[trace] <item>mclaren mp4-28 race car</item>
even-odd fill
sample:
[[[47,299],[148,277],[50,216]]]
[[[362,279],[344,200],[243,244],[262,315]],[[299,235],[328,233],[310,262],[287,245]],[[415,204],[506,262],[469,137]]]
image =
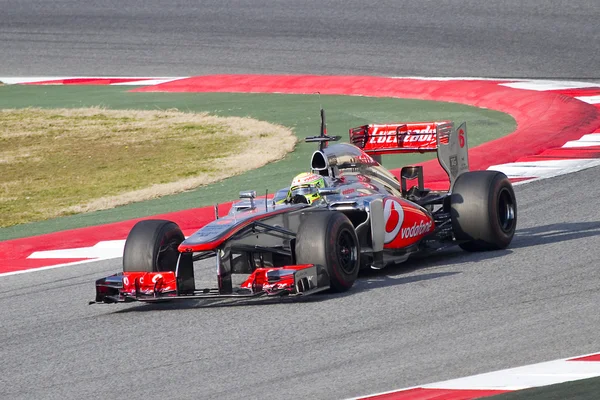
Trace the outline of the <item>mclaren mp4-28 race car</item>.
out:
[[[257,199],[254,191],[240,192],[240,201],[234,203],[229,213],[214,220],[186,238],[174,222],[163,220],[143,220],[133,227],[126,240],[123,257],[123,271],[96,281],[96,302],[110,303],[134,301],[155,302],[170,300],[224,298],[246,299],[255,297],[304,296],[323,291],[343,292],[351,288],[362,268],[382,269],[389,265],[404,262],[414,254],[436,252],[449,246],[459,246],[468,252],[505,249],[513,238],[517,221],[517,204],[511,183],[503,173],[496,171],[469,171],[465,122],[456,127],[453,122],[375,124],[349,129],[349,143],[333,143],[341,138],[327,135],[323,111],[321,111],[321,135],[306,138],[306,142],[316,142],[319,148],[312,155],[307,172],[296,177],[290,187],[278,191],[273,198]],[[449,177],[449,190],[435,191],[424,187],[423,169],[419,166],[404,166],[397,177],[381,165],[382,154],[435,151],[440,164]],[[214,259],[216,275],[214,287],[196,288],[194,263],[207,259]]]

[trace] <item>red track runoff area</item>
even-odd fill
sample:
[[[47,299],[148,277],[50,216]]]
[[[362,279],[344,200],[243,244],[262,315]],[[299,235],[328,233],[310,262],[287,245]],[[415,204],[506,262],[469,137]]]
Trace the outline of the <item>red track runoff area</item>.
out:
[[[431,80],[400,78],[356,76],[268,75],[212,75],[182,79],[132,90],[136,92],[227,92],[260,93],[313,94],[317,91],[321,94],[403,98],[460,103],[505,112],[514,117],[518,128],[511,134],[476,147],[469,151],[469,163],[473,170],[485,169],[491,165],[514,162],[529,156],[539,155],[546,150],[562,146],[567,141],[576,140],[600,127],[600,113],[596,107],[562,94],[515,89],[499,85],[503,81],[471,80]],[[435,160],[423,163],[427,185],[433,189],[445,189],[448,185],[447,175]]]
[[[405,98],[459,103],[501,111],[512,115],[517,123],[517,129],[508,135],[469,150],[470,167],[474,170],[485,169],[493,165],[541,160],[553,160],[569,158],[600,158],[600,145],[582,148],[562,148],[566,142],[576,142],[588,134],[600,131],[600,110],[597,106],[575,99],[583,92],[593,97],[600,93],[600,88],[571,90],[527,90],[504,86],[509,81],[479,80],[446,80],[352,76],[272,75],[212,75],[172,80],[135,89],[134,92],[220,92],[310,94],[344,95]],[[10,273],[86,260],[91,258],[27,258],[34,252],[91,247],[100,242],[125,239],[132,226],[141,219],[52,233],[33,237],[0,242],[0,274]],[[213,207],[201,207],[147,218],[162,218],[175,221],[188,235],[214,219]],[[447,189],[449,179],[436,160],[423,163],[427,187],[434,189]],[[41,84],[123,84],[123,79],[74,78],[60,81],[42,81]],[[220,214],[227,212],[231,203],[221,205]],[[140,83],[151,79],[143,78]]]

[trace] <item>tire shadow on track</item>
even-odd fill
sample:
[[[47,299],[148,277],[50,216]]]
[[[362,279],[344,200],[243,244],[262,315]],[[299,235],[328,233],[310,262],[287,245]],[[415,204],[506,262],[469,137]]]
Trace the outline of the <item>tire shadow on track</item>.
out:
[[[114,312],[116,314],[135,312],[161,311],[174,310],[212,308],[243,307],[252,306],[261,306],[302,303],[311,303],[328,301],[354,295],[370,290],[380,289],[385,287],[409,284],[427,280],[436,279],[459,274],[462,273],[457,271],[447,272],[428,273],[403,277],[397,277],[400,273],[397,272],[393,277],[388,274],[384,274],[380,272],[375,279],[372,274],[370,279],[364,279],[360,276],[351,290],[343,293],[320,293],[306,297],[288,297],[258,298],[250,300],[231,300],[227,299],[207,300],[182,300],[175,302],[170,302],[147,304],[141,304],[136,307],[132,307],[125,309],[121,309]],[[412,271],[403,271],[406,273]]]
[[[241,301],[221,300],[185,300],[168,303],[143,304],[125,309],[116,310],[115,313],[158,311],[203,308],[261,306],[293,303],[330,301],[370,290],[376,290],[388,287],[404,285],[435,279],[440,279],[460,274],[465,265],[476,263],[491,259],[508,256],[513,253],[513,249],[518,249],[566,241],[600,236],[600,221],[586,222],[558,223],[528,228],[518,229],[509,249],[497,251],[474,253],[465,252],[457,248],[449,249],[425,256],[413,257],[403,264],[392,265],[380,270],[362,270],[354,286],[350,291],[343,293],[323,293],[308,297],[262,298]],[[453,267],[458,266],[455,271],[441,271],[433,272],[432,269]]]
[[[495,258],[502,257],[512,254],[512,250],[503,250],[490,252],[474,253],[465,252],[457,248],[447,249],[433,254],[420,256],[416,256],[403,263],[392,265],[380,270],[362,270],[355,285],[360,291],[376,289],[447,277],[463,273],[462,268],[467,265]],[[452,267],[457,265],[461,265],[456,270],[452,271],[434,272],[427,272],[435,269]],[[414,272],[422,272],[417,274]]]
[[[517,230],[511,246],[513,248],[523,248],[561,242],[586,238],[600,236],[600,221],[593,221],[591,222],[578,222],[558,223]]]
[[[209,300],[182,300],[169,302],[146,304],[141,303],[137,306],[115,311],[114,314],[118,314],[136,312],[163,311],[194,309],[217,308],[260,306],[276,305],[298,303],[305,303],[325,301],[340,296],[335,294],[317,294],[310,297],[297,297],[257,298],[250,300],[213,299]]]

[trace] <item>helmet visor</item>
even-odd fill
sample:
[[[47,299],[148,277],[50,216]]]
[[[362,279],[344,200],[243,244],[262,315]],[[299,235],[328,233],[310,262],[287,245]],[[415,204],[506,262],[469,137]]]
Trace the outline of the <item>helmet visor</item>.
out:
[[[292,196],[299,195],[308,195],[318,193],[318,188],[314,187],[306,186],[302,187],[295,187],[291,189],[291,194]]]

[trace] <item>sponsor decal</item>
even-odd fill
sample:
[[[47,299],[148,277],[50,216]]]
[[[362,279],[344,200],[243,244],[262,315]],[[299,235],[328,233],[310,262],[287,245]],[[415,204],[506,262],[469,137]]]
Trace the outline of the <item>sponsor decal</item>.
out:
[[[384,135],[388,133],[394,132],[398,134],[434,134],[436,131],[436,124],[428,124],[425,128],[421,129],[408,129],[405,133],[400,130],[408,125],[402,124],[395,127],[387,125],[379,126],[374,126],[372,134],[375,135]]]
[[[394,144],[398,144],[399,141],[402,144],[423,144],[432,145],[437,143],[437,130],[438,122],[426,123],[428,124],[418,123],[413,123],[389,125],[376,125],[370,126],[369,133],[370,137],[368,143],[373,145]]]
[[[404,238],[412,238],[423,235],[431,230],[432,225],[432,221],[427,221],[421,220],[417,225],[416,221],[412,227],[404,228],[401,231],[401,236],[404,240]]]
[[[320,179],[321,177],[320,175],[314,174],[302,174],[304,175],[300,177],[293,182],[293,184],[301,184],[314,181]]]
[[[342,195],[348,195],[355,192],[355,189],[351,188],[350,189],[346,189],[341,192]]]
[[[399,233],[403,223],[404,219],[404,212],[402,207],[400,203],[396,200],[389,198],[385,200],[384,207],[385,232],[384,243],[390,243]]]
[[[436,139],[435,134],[421,134],[413,133],[417,131],[410,131],[407,133],[401,133],[400,135],[402,143],[412,143],[431,142]],[[398,143],[398,135],[382,133],[372,136],[369,142],[371,144],[379,144]]]

